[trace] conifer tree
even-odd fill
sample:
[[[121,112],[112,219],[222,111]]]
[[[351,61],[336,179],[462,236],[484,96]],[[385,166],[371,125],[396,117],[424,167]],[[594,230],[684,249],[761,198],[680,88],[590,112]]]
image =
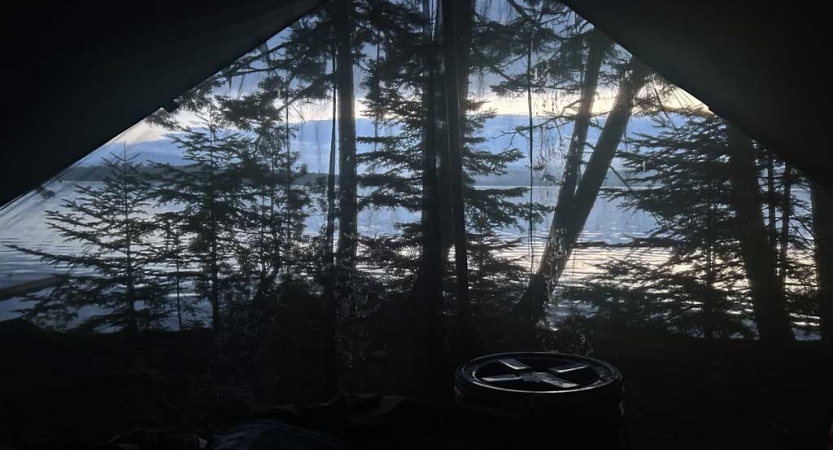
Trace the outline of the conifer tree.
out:
[[[433,153],[437,179],[439,226],[442,260],[447,261],[451,233],[447,200],[450,196],[445,158],[444,122],[436,117],[444,115],[443,84],[442,72],[435,67],[425,74],[441,44],[438,31],[426,32],[423,10],[401,6],[388,15],[400,20],[387,20],[384,30],[384,46],[378,60],[371,61],[364,86],[367,90],[364,103],[366,112],[385,111],[377,120],[383,129],[393,130],[384,136],[360,136],[359,141],[373,148],[359,153],[359,162],[368,166],[367,173],[360,177],[361,185],[368,190],[359,203],[362,208],[401,209],[422,213],[422,221],[397,224],[400,233],[364,239],[369,250],[362,261],[385,271],[389,292],[407,293],[421,286],[418,252],[422,248],[423,234],[429,224],[424,197],[428,189],[424,183],[426,152]],[[465,116],[462,122],[463,154],[463,196],[467,231],[464,237],[471,248],[468,254],[471,263],[470,276],[480,287],[489,284],[518,287],[519,266],[505,256],[508,249],[521,245],[516,239],[499,238],[498,230],[518,226],[529,217],[529,204],[518,204],[515,200],[528,192],[526,187],[505,188],[477,187],[476,178],[505,175],[507,166],[522,159],[524,155],[517,149],[511,148],[496,152],[486,148],[488,136],[484,133],[485,124],[495,117],[496,111],[487,109],[485,102],[467,98],[462,100]],[[479,45],[475,37],[460,36],[458,40],[474,42],[458,49],[460,69],[461,92],[468,92],[469,67],[482,67],[484,55],[467,49]],[[484,311],[507,303],[510,297],[498,298],[478,288],[475,303],[481,300]],[[460,22],[476,20],[469,8],[460,6],[461,14],[469,13],[469,17],[457,17]],[[539,221],[544,207],[533,204],[534,220]],[[446,279],[453,282],[454,275],[446,268]],[[468,25],[477,31],[479,24]]]
[[[113,154],[103,162],[107,172],[101,186],[77,186],[75,198],[64,200],[60,210],[47,211],[47,222],[65,241],[78,243],[84,249],[82,253],[70,254],[51,253],[35,249],[11,246],[18,250],[41,257],[43,262],[71,270],[56,287],[43,295],[36,294],[27,299],[35,302],[33,307],[26,310],[25,317],[49,327],[61,328],[76,322],[78,326],[89,330],[122,329],[133,332],[160,327],[169,310],[166,302],[164,281],[155,266],[157,258],[151,247],[151,240],[156,227],[147,211],[151,204],[152,194],[150,185],[141,171],[141,165],[134,162],[125,149],[121,155]]]
[[[732,203],[736,216],[734,230],[739,238],[742,258],[750,288],[752,304],[759,336],[764,341],[771,343],[781,343],[794,340],[790,317],[786,307],[786,300],[783,282],[779,276],[777,254],[772,245],[768,245],[768,240],[762,214],[760,189],[756,167],[753,141],[734,126],[730,125],[726,127],[727,147],[729,151],[729,175],[732,187]]]
[[[160,204],[171,204],[181,208],[179,212],[184,231],[193,237],[188,245],[193,259],[201,268],[196,277],[197,290],[210,302],[212,327],[218,332],[222,331],[223,323],[224,295],[230,292],[230,277],[233,273],[233,257],[238,241],[236,230],[243,217],[243,179],[240,168],[243,154],[248,144],[247,140],[222,128],[223,118],[219,109],[212,103],[201,118],[201,127],[183,126],[180,133],[174,133],[169,136],[183,151],[186,165],[158,164],[160,176],[155,194]]]
[[[632,176],[626,181],[644,188],[614,191],[609,196],[623,198],[626,208],[648,212],[657,222],[649,237],[636,240],[633,256],[606,264],[607,272],[592,281],[600,311],[600,318],[618,329],[654,327],[711,338],[739,333],[750,335],[741,321],[746,317],[743,306],[746,299],[739,288],[745,281],[737,238],[732,230],[734,218],[728,173],[725,123],[718,117],[694,109],[676,112],[677,119],[673,122],[657,117],[658,135],[641,135],[632,140],[635,145],[632,151],[619,153]],[[668,254],[668,259],[656,264],[639,257],[652,251]]]
[[[766,321],[771,319],[768,301],[777,298],[789,331],[788,311],[812,315],[806,308],[807,289],[812,283],[805,255],[809,253],[806,241],[795,232],[793,221],[799,208],[807,208],[806,203],[792,194],[791,182],[800,180],[799,175],[774,160],[766,149],[749,141],[723,119],[700,108],[655,111],[655,134],[641,134],[631,141],[636,147],[620,154],[631,175],[625,182],[641,188],[611,191],[608,196],[624,199],[624,208],[650,213],[657,223],[648,237],[634,240],[630,256],[604,264],[605,272],[589,281],[586,288],[568,289],[569,295],[576,299],[589,297],[597,308],[597,319],[619,329],[652,328],[712,338],[740,335],[749,337],[753,335],[745,320],[754,320],[760,338],[772,342],[791,340],[791,331],[777,335]],[[757,271],[750,272],[750,239],[756,239],[758,253],[767,254],[772,284],[763,299]],[[739,140],[750,145],[746,150],[746,189],[740,190],[736,149]],[[766,237],[766,224],[760,212],[772,211],[771,218],[781,220],[779,235]],[[776,190],[775,178],[791,177]],[[761,195],[761,186],[773,188],[768,196]],[[650,256],[668,255],[660,263]],[[749,206],[739,207],[739,201],[747,202]],[[759,271],[765,261],[757,261]]]
[[[336,67],[338,102],[338,130],[339,166],[338,188],[339,204],[339,228],[336,255],[336,289],[341,302],[351,314],[355,314],[357,301],[356,294],[356,257],[358,245],[357,217],[358,213],[357,195],[358,196],[356,127],[354,105],[354,54],[355,50],[354,37],[357,11],[353,0],[335,0],[332,10],[336,45]]]

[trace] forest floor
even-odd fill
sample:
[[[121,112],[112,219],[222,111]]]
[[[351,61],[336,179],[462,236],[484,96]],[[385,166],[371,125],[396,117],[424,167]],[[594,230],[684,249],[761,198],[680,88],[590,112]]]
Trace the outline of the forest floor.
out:
[[[272,353],[270,365],[247,362],[262,359],[263,348],[255,355],[242,346],[226,345],[221,353],[211,331],[157,332],[132,336],[120,334],[64,334],[41,332],[21,324],[0,324],[0,449],[4,444],[16,448],[111,448],[103,444],[128,435],[148,444],[137,448],[193,448],[198,435],[207,439],[213,431],[272,404],[320,400],[319,360],[309,357],[314,346],[301,338]],[[682,337],[616,337],[595,339],[593,356],[610,362],[620,369],[625,379],[625,424],[632,449],[781,448],[790,449],[823,448],[833,413],[833,358],[816,342],[797,342],[775,352],[751,341],[707,341]],[[406,394],[408,364],[381,350],[351,369],[342,360],[342,391],[357,393]],[[164,442],[153,435],[165,431]]]

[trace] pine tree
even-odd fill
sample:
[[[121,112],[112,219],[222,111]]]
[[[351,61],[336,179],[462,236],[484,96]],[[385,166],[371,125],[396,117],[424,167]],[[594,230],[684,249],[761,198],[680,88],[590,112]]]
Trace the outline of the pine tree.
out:
[[[361,204],[369,208],[403,208],[409,211],[422,211],[422,223],[400,224],[402,235],[383,236],[368,242],[368,247],[375,247],[387,257],[395,257],[397,262],[392,273],[399,292],[411,292],[412,297],[426,283],[439,283],[442,277],[432,273],[429,280],[415,265],[414,253],[423,243],[419,237],[428,226],[440,241],[439,263],[434,263],[431,271],[444,269],[453,241],[451,197],[452,190],[445,94],[447,88],[443,65],[444,45],[442,38],[443,27],[440,20],[432,20],[434,4],[423,2],[421,11],[415,3],[378,2],[380,14],[370,16],[381,40],[376,60],[370,62],[368,75],[363,84],[368,90],[365,100],[366,111],[374,114],[376,127],[391,130],[388,134],[360,137],[360,142],[372,145],[372,150],[359,155],[369,166],[368,174],[361,178],[362,186],[370,189]],[[468,88],[468,56],[470,44],[471,2],[456,2],[458,27],[461,31],[457,44],[458,66],[458,88],[461,93],[462,108],[466,108],[465,94]],[[436,206],[434,217],[427,213]]]
[[[210,302],[212,326],[216,332],[221,332],[223,325],[222,315],[224,294],[229,293],[234,252],[238,242],[236,232],[243,215],[243,179],[240,171],[241,157],[248,144],[247,140],[221,129],[223,118],[218,108],[212,104],[201,119],[203,128],[184,126],[179,134],[171,134],[170,138],[184,151],[185,165],[157,164],[160,171],[159,185],[155,193],[160,204],[172,204],[181,208],[180,215],[184,231],[193,236],[189,246],[194,261],[201,269],[196,276],[197,290]]]
[[[803,328],[807,335],[819,331],[818,323],[811,318],[819,317],[819,306],[816,301],[818,284],[817,277],[817,265],[814,261],[814,233],[811,229],[812,225],[812,189],[807,189],[812,182],[788,163],[781,160],[761,143],[756,141],[754,146],[760,185],[763,190],[762,201],[765,205],[767,213],[766,222],[770,248],[776,253],[777,265],[777,274],[784,293],[785,306],[793,321],[793,328]],[[811,198],[809,202],[802,194],[809,190]]]
[[[745,267],[750,287],[752,303],[759,336],[764,341],[771,343],[781,343],[793,340],[790,317],[787,311],[783,282],[778,275],[778,267],[777,254],[768,240],[760,206],[760,191],[755,163],[753,142],[734,126],[728,126],[726,134],[729,153],[729,171],[733,192],[732,199],[736,217],[735,231],[739,237],[743,263]]]
[[[626,182],[641,188],[612,191],[609,196],[623,199],[626,208],[650,213],[657,222],[649,237],[634,240],[630,256],[603,265],[606,272],[591,279],[584,288],[566,289],[572,299],[589,298],[598,309],[595,317],[618,330],[644,328],[679,332],[708,338],[753,335],[743,320],[754,319],[762,340],[777,341],[765,322],[770,317],[761,313],[761,302],[779,297],[788,329],[787,309],[806,315],[813,314],[806,309],[807,289],[812,284],[805,255],[808,251],[806,242],[794,229],[793,221],[799,208],[806,208],[805,202],[794,197],[791,185],[801,176],[773,159],[767,150],[755,144],[754,153],[749,141],[723,119],[701,109],[654,110],[655,133],[638,135],[632,142],[637,147],[621,154],[630,175]],[[756,252],[769,254],[767,266],[771,272],[770,287],[764,299],[754,270],[750,272],[750,234],[756,241]],[[745,165],[746,175],[738,175],[737,146],[739,138],[749,145]],[[760,211],[771,211],[770,222],[781,221],[777,235],[766,236],[767,226]],[[767,196],[761,195],[760,186],[773,189]],[[668,256],[662,262],[652,262],[659,254]],[[739,180],[743,176],[747,187],[741,191]],[[775,183],[780,170],[781,187]],[[754,315],[745,313],[751,305]]]
[[[443,286],[443,253],[441,229],[437,147],[431,144],[436,142],[437,126],[426,126],[423,131],[421,214],[420,219],[421,229],[420,263],[418,276],[414,283],[409,301],[413,318],[413,372],[418,382],[416,387],[421,396],[428,400],[434,400],[441,396],[445,382],[443,371],[445,356],[444,346],[445,334],[442,318]],[[423,0],[421,25],[423,74],[423,80],[421,93],[426,123],[437,124],[436,87],[435,79],[438,69],[433,34],[431,4],[430,0]],[[382,114],[377,114],[378,121]]]
[[[742,323],[745,297],[739,287],[746,282],[737,238],[733,231],[734,217],[732,205],[725,123],[718,117],[693,110],[677,111],[673,122],[660,117],[656,119],[657,135],[640,135],[632,142],[637,145],[632,151],[619,153],[631,174],[628,183],[647,187],[636,190],[629,189],[612,192],[609,196],[623,198],[625,208],[649,212],[657,222],[649,237],[636,240],[633,256],[606,264],[607,272],[592,281],[600,317],[619,329],[653,327],[711,338],[750,333]],[[668,253],[668,259],[655,264],[641,257],[648,252]]]
[[[251,135],[250,144],[245,146],[239,156],[239,168],[241,179],[242,220],[238,226],[236,256],[242,308],[263,319],[268,317],[267,310],[276,307],[275,301],[267,302],[269,298],[275,298],[282,285],[294,279],[298,282],[309,269],[308,239],[304,236],[305,222],[311,210],[312,202],[309,189],[299,185],[301,179],[308,175],[306,166],[298,164],[299,154],[291,148],[290,141],[296,137],[296,127],[290,123],[288,98],[297,97],[298,91],[308,88],[302,81],[293,83],[293,79],[306,77],[300,70],[305,69],[313,73],[320,67],[304,67],[295,60],[293,68],[298,70],[290,72],[289,54],[274,55],[266,61],[273,70],[261,80],[253,91],[237,98],[219,97],[223,118],[238,129]],[[306,99],[318,94],[319,90],[308,90]],[[316,61],[307,61],[311,66]]]
[[[364,85],[368,91],[364,103],[366,112],[384,111],[384,115],[377,119],[383,129],[392,130],[389,134],[377,137],[360,136],[359,141],[373,148],[358,154],[360,163],[367,165],[369,171],[359,179],[368,192],[360,201],[361,208],[399,208],[422,213],[421,222],[398,223],[398,234],[363,239],[368,252],[362,260],[366,265],[383,269],[388,293],[398,292],[404,295],[412,295],[430,281],[421,279],[419,253],[425,258],[429,243],[423,243],[424,232],[431,224],[429,211],[432,207],[430,192],[430,167],[436,167],[439,223],[429,237],[440,235],[440,259],[447,262],[452,232],[448,221],[450,205],[442,200],[450,197],[448,181],[448,162],[443,163],[445,125],[441,118],[445,113],[443,73],[433,67],[427,74],[425,67],[438,62],[433,59],[441,46],[439,30],[425,32],[426,19],[418,9],[402,7],[398,14],[403,20],[389,20],[384,29],[385,44],[379,60],[372,61]],[[478,188],[475,177],[503,175],[508,165],[522,159],[524,155],[516,149],[493,152],[485,148],[484,126],[497,112],[485,108],[485,102],[468,98],[461,101],[466,114],[462,123],[463,155],[463,194],[466,224],[465,238],[469,246],[470,276],[473,283],[502,285],[518,287],[519,266],[504,256],[507,250],[521,244],[513,239],[498,238],[497,230],[517,226],[528,217],[529,205],[519,205],[514,200],[528,192],[527,188]],[[509,301],[509,296],[500,300],[481,289],[472,299],[480,311],[496,311]],[[483,55],[475,52],[465,58],[469,61],[459,81],[467,93],[469,67],[481,67]],[[534,204],[534,220],[539,221],[543,207]],[[447,280],[455,282],[454,273],[446,267]],[[427,167],[424,156],[429,153],[435,156],[431,161]],[[397,28],[390,27],[389,23],[402,24]],[[458,53],[463,56],[466,52],[458,48]]]
[[[339,211],[339,230],[336,254],[336,287],[340,302],[345,304],[351,315],[355,315],[357,305],[356,290],[357,279],[355,275],[358,240],[357,220],[358,212],[357,198],[358,194],[356,131],[354,103],[354,55],[355,49],[354,36],[356,9],[353,0],[336,0],[332,10],[336,45],[336,67],[338,102],[339,175],[338,179]]]
[[[336,131],[337,103],[337,87],[334,83],[332,91],[332,118],[330,148],[327,179],[327,195],[324,260],[322,264],[322,272],[324,295],[324,301],[323,308],[325,313],[326,329],[324,340],[324,356],[325,392],[330,397],[337,393],[336,343],[337,337],[337,318],[336,313],[334,248],[336,211],[335,204]],[[336,64],[335,47],[332,51],[333,68]]]
[[[103,162],[108,172],[101,186],[77,186],[76,198],[64,200],[60,210],[47,212],[47,223],[68,242],[78,242],[85,250],[79,254],[60,254],[13,246],[17,250],[42,257],[43,261],[58,267],[67,267],[72,270],[57,286],[46,294],[29,297],[36,304],[25,312],[25,317],[50,327],[62,328],[78,320],[78,326],[90,330],[121,329],[133,332],[162,326],[162,320],[167,317],[166,289],[156,266],[156,256],[152,250],[151,243],[156,227],[147,211],[151,204],[151,187],[141,170],[141,166],[128,157],[125,150],[122,155],[113,154]]]

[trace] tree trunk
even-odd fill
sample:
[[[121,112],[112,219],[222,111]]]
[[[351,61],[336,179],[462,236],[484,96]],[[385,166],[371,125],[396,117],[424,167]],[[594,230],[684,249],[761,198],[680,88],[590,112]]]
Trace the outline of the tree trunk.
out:
[[[208,194],[209,212],[209,228],[210,236],[209,240],[210,250],[209,259],[210,281],[211,286],[210,297],[210,301],[212,309],[212,326],[214,331],[219,334],[222,330],[222,324],[221,320],[219,282],[219,261],[218,243],[219,239],[218,218],[216,202],[215,177],[216,172],[215,151],[213,143],[215,137],[213,123],[210,125],[211,140],[211,144],[209,148],[210,168],[209,173],[209,190]]]
[[[828,346],[833,347],[833,191],[814,182],[811,182],[812,216],[818,287],[819,310],[821,322],[821,338]]]
[[[702,326],[703,334],[705,339],[712,339],[716,331],[716,317],[718,312],[714,292],[714,286],[717,274],[715,267],[715,243],[718,232],[716,221],[716,212],[717,206],[715,202],[715,198],[719,190],[714,179],[708,182],[709,188],[707,192],[708,200],[708,209],[706,221],[708,241],[706,249],[706,291],[702,300]],[[708,153],[708,163],[711,165],[715,164],[715,156],[713,150]]]
[[[285,151],[286,157],[284,170],[286,175],[284,190],[285,203],[284,216],[285,227],[284,252],[284,263],[287,279],[291,276],[292,254],[291,256],[293,239],[292,232],[293,222],[292,217],[293,213],[292,202],[292,165],[290,116],[290,99],[289,84],[285,88],[284,108],[285,112],[284,128],[285,138]],[[289,74],[287,70],[286,78],[289,79]]]
[[[769,343],[781,343],[793,340],[790,319],[785,306],[784,287],[778,276],[777,254],[770,244],[770,236],[764,222],[761,205],[760,190],[758,183],[752,141],[733,126],[729,124],[727,131],[729,150],[729,166],[733,205],[736,217],[736,230],[740,243],[742,257],[750,287],[754,315],[760,339]]]
[[[455,16],[455,34],[457,38],[456,46],[457,50],[457,78],[458,92],[462,114],[465,115],[467,100],[469,83],[470,57],[471,49],[474,8],[474,0],[454,0]]]
[[[792,176],[790,164],[785,162],[782,180],[784,198],[781,219],[781,226],[779,242],[779,275],[782,285],[786,286],[786,281],[788,266],[789,234],[790,221],[792,213],[791,196]]]
[[[701,328],[703,332],[703,337],[708,340],[713,338],[716,332],[715,317],[717,313],[713,291],[716,275],[714,265],[713,243],[709,243],[709,245],[706,249],[706,288],[704,296],[701,300],[702,304],[702,313]]]
[[[529,173],[528,214],[527,220],[528,230],[528,243],[530,262],[530,272],[534,271],[534,226],[533,221],[534,215],[533,198],[534,176],[534,160],[533,156],[534,148],[534,116],[533,107],[532,84],[533,79],[532,70],[532,64],[534,28],[533,24],[529,24],[529,28],[526,59],[526,77],[528,120],[528,151]]]
[[[126,150],[126,144],[124,144],[121,164],[121,201],[123,230],[125,241],[126,277],[126,297],[128,309],[127,331],[134,333],[138,330],[136,315],[136,301],[134,289],[135,280],[132,253],[132,242],[133,232],[130,225],[130,203],[127,197],[127,192],[125,184],[128,176],[127,171],[128,160]]]
[[[354,106],[353,53],[352,34],[354,6],[352,0],[336,0],[334,10],[337,62],[338,120],[339,150],[339,232],[336,256],[336,287],[339,298],[349,312],[355,308],[354,281],[357,247],[357,192],[356,135]]]
[[[335,171],[336,149],[337,86],[334,79],[331,144],[329,159],[327,185],[327,218],[325,235],[324,288],[325,333],[324,340],[324,386],[325,396],[330,398],[337,394],[336,343],[336,325],[334,256],[333,252],[334,240],[335,206]],[[335,51],[332,63],[335,71],[336,65]]]
[[[443,368],[445,357],[443,350],[444,333],[441,320],[442,300],[443,251],[439,213],[439,189],[437,173],[437,148],[435,144],[438,125],[436,111],[436,58],[437,48],[432,40],[430,10],[430,0],[423,0],[423,34],[426,46],[425,65],[425,80],[422,94],[426,116],[423,138],[423,151],[422,168],[423,172],[421,221],[422,229],[421,266],[416,288],[411,295],[413,317],[415,318],[414,335],[414,360],[417,389],[425,400],[437,400],[443,392]]]
[[[570,171],[577,168],[577,164],[565,171],[565,183],[562,187],[558,202],[541,261],[520,304],[533,316],[540,313],[534,310],[544,304],[549,294],[563,271],[597,197],[617,148],[620,143],[633,110],[635,97],[644,85],[649,74],[649,68],[632,58],[630,76],[623,78],[614,102],[584,173],[577,185],[576,194],[570,195]],[[573,140],[571,147],[572,155],[576,154],[579,161],[584,142],[577,140],[583,135],[586,140],[586,124],[579,128],[577,123]],[[592,102],[584,112],[588,125]],[[584,100],[590,101],[589,93],[595,93],[595,89],[588,86],[588,96]],[[577,158],[568,154],[568,158]]]
[[[176,303],[177,315],[179,331],[183,331],[182,315],[181,302],[181,298],[180,263],[178,255],[175,260],[176,269],[175,270],[175,279],[176,299]]]
[[[211,244],[210,279],[211,286],[210,299],[212,310],[212,327],[218,334],[221,330],[219,291],[219,270],[217,260],[216,242]]]
[[[447,134],[448,123],[441,121],[436,123],[435,143],[439,167],[439,190],[444,195],[439,196],[440,213],[439,218],[441,231],[440,236],[442,247],[442,257],[444,262],[448,260],[453,241],[452,184],[452,164],[449,153]],[[456,41],[456,73],[457,89],[461,114],[461,120],[464,120],[467,103],[469,66],[472,35],[472,20],[474,12],[474,0],[458,0],[452,2],[455,15],[454,19]],[[446,88],[445,79],[451,74],[446,69],[442,54],[444,27],[438,20],[436,34],[439,38],[435,47],[437,51],[435,62],[437,66],[433,80],[435,117],[445,117],[446,111]]]
[[[175,305],[179,331],[183,331],[181,300],[181,284],[180,280],[181,274],[181,268],[178,236],[173,228],[174,226],[169,219],[164,219],[165,244],[164,249],[164,259],[173,258],[175,269],[174,273],[175,293]]]
[[[771,247],[775,248],[777,244],[776,235],[776,213],[775,190],[774,159],[772,153],[768,151],[764,155],[766,162],[767,192],[766,200],[768,212],[768,227]]]
[[[592,110],[595,98],[600,70],[604,55],[613,42],[599,30],[594,29],[591,36],[587,64],[582,83],[579,109],[577,113],[565,163],[563,179],[558,195],[555,215],[560,218],[559,223],[563,223],[572,204],[574,196],[584,149],[586,145],[588,131],[592,115]]]
[[[457,293],[456,323],[453,334],[450,339],[451,352],[455,360],[469,357],[478,352],[482,346],[473,323],[469,292],[469,285],[467,255],[467,238],[464,205],[463,158],[463,124],[465,117],[465,112],[462,107],[465,100],[460,94],[461,77],[468,77],[468,68],[459,66],[461,50],[457,48],[459,35],[457,29],[460,23],[470,19],[471,11],[449,0],[442,0],[442,20],[445,79],[445,115],[447,126],[448,157],[451,189],[452,227],[455,256],[455,266]],[[467,55],[467,48],[463,50]]]

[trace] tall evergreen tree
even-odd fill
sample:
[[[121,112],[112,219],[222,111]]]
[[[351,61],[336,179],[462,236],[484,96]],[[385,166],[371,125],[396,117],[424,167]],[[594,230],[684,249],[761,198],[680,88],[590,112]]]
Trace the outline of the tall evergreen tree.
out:
[[[306,166],[298,164],[299,153],[291,148],[290,141],[295,138],[296,127],[290,124],[290,118],[287,114],[291,107],[286,100],[308,86],[293,84],[293,79],[273,71],[258,83],[258,87],[251,92],[237,98],[220,97],[223,118],[243,132],[250,133],[252,137],[238,157],[241,180],[241,199],[246,210],[239,225],[237,259],[243,291],[247,291],[256,311],[275,306],[266,304],[266,298],[274,298],[280,284],[301,276],[308,268],[305,264],[308,240],[303,234],[312,203],[309,189],[299,185],[301,179],[308,175]],[[317,90],[309,90],[307,96],[319,95]],[[293,73],[293,77],[301,78],[300,71]],[[276,90],[280,90],[285,95],[277,95]],[[314,71],[315,67],[303,69]]]
[[[693,109],[677,111],[673,122],[660,115],[655,122],[656,135],[642,134],[632,141],[637,145],[632,151],[620,153],[631,175],[627,181],[642,188],[613,191],[610,196],[624,199],[625,208],[648,212],[657,222],[649,237],[636,240],[632,256],[605,264],[606,272],[591,282],[602,318],[619,329],[644,327],[650,324],[658,328],[711,338],[749,333],[743,324],[745,297],[739,287],[745,283],[738,239],[733,230],[735,217],[732,207],[725,122],[718,117]],[[667,259],[653,264],[641,256],[649,252],[667,253]]]
[[[621,154],[630,175],[626,182],[641,188],[612,191],[609,196],[623,199],[625,208],[650,213],[658,223],[648,238],[635,239],[629,258],[615,260],[603,265],[606,271],[590,280],[585,288],[568,289],[571,298],[591,298],[598,309],[597,318],[613,326],[630,328],[649,327],[703,336],[709,338],[752,334],[743,321],[754,318],[761,339],[773,342],[790,338],[788,309],[800,314],[812,314],[804,305],[810,285],[804,238],[795,232],[793,222],[798,208],[806,208],[805,202],[793,196],[791,182],[800,179],[789,167],[775,162],[765,148],[755,145],[719,117],[695,108],[656,112],[654,132],[634,138],[635,149]],[[778,297],[789,336],[774,337],[766,321],[771,317],[761,313],[762,294],[758,278],[763,263],[758,261],[750,272],[750,241],[755,238],[756,251],[767,253],[772,279],[764,301]],[[771,219],[781,221],[779,234],[770,238],[762,211],[770,211],[769,202],[774,202]],[[739,165],[735,146],[741,138],[746,145],[745,175],[738,175]],[[770,187],[774,190],[767,196],[762,195],[759,187]],[[775,190],[779,169],[782,180],[780,190]],[[739,178],[743,178],[747,186],[741,191]],[[660,262],[654,261],[660,255],[668,255]],[[750,305],[754,314],[747,314]]]
[[[443,372],[445,358],[444,345],[445,332],[442,321],[443,279],[443,255],[440,213],[440,197],[438,177],[438,157],[436,145],[431,145],[437,141],[436,136],[438,123],[435,91],[437,87],[435,79],[438,75],[437,59],[433,36],[431,0],[422,0],[422,42],[423,82],[421,96],[427,125],[423,131],[421,213],[420,222],[422,229],[419,275],[413,286],[410,300],[411,310],[414,316],[413,335],[414,373],[419,381],[417,388],[422,397],[432,400],[442,395],[445,378]]]
[[[415,256],[421,247],[426,259],[426,248],[433,248],[422,239],[441,238],[439,257],[446,261],[451,242],[448,204],[441,199],[449,199],[447,167],[442,161],[447,144],[442,142],[446,126],[442,120],[446,103],[442,94],[446,89],[442,72],[435,66],[427,76],[424,67],[440,63],[434,58],[441,47],[441,27],[429,32],[424,29],[426,20],[418,9],[401,6],[387,15],[401,20],[388,20],[384,28],[385,44],[379,60],[372,62],[364,86],[368,91],[364,104],[367,112],[384,111],[384,115],[378,119],[389,134],[376,137],[360,136],[359,141],[373,148],[359,153],[359,163],[368,165],[367,173],[360,178],[362,186],[369,190],[359,205],[364,208],[399,208],[422,213],[422,221],[397,224],[401,233],[364,239],[368,253],[362,257],[366,264],[383,269],[388,278],[387,291],[405,294],[430,281],[420,279],[419,261]],[[463,155],[463,193],[466,223],[465,238],[471,248],[468,254],[470,260],[478,259],[469,272],[473,282],[492,283],[518,287],[519,267],[506,256],[507,249],[517,247],[520,243],[513,239],[498,238],[498,229],[517,226],[528,217],[528,205],[520,205],[514,200],[526,193],[528,188],[477,188],[475,178],[505,174],[508,165],[525,157],[517,148],[494,152],[485,148],[487,137],[483,131],[486,122],[494,118],[496,111],[484,109],[485,102],[468,98],[461,100],[465,113],[462,123]],[[483,300],[482,307],[491,302],[507,304],[509,297],[498,299],[480,288],[473,299],[475,304]],[[436,168],[438,200],[434,205],[431,201],[431,168]],[[423,233],[431,224],[429,210],[435,205],[438,216],[435,231],[427,236]],[[481,66],[480,53],[467,54],[469,68]],[[466,69],[458,81],[467,88],[470,69]],[[540,220],[541,206],[535,204],[535,220]],[[455,281],[453,273],[446,269],[446,280]],[[466,53],[458,47],[460,56]],[[424,155],[434,156],[426,161]],[[393,28],[390,23],[402,25]]]
[[[334,83],[332,91],[332,115],[331,134],[327,181],[327,198],[324,260],[322,270],[324,296],[324,305],[326,328],[324,347],[324,359],[325,391],[330,397],[337,392],[336,346],[337,332],[336,300],[335,293],[335,271],[334,248],[336,210],[335,205],[336,197],[335,193],[336,143],[337,87]],[[332,54],[333,67],[336,66],[335,45],[333,45]]]
[[[754,142],[755,155],[759,174],[759,183],[763,190],[762,201],[766,206],[767,215],[766,222],[770,246],[776,255],[777,275],[784,294],[785,306],[794,323],[794,327],[803,327],[807,333],[818,332],[818,324],[809,318],[818,316],[819,312],[818,306],[815,302],[817,284],[816,275],[816,265],[813,261],[814,233],[810,231],[812,218],[810,202],[804,195],[811,183],[802,173],[778,158],[768,149],[759,142]]]
[[[25,311],[25,317],[51,327],[62,327],[79,320],[78,326],[91,330],[124,329],[133,332],[161,326],[161,321],[169,314],[164,283],[155,265],[157,258],[151,247],[151,239],[156,227],[147,212],[152,200],[151,187],[140,170],[141,166],[128,157],[125,149],[122,155],[114,154],[103,162],[107,172],[101,186],[77,186],[75,198],[64,200],[60,210],[47,212],[47,224],[68,242],[78,242],[85,250],[79,254],[61,254],[14,246],[18,250],[41,257],[44,262],[61,267],[68,267],[70,271],[57,286],[44,295],[33,295],[28,299],[35,302],[33,307]]]
[[[761,195],[756,171],[752,140],[733,126],[728,126],[726,135],[729,152],[729,171],[733,192],[732,198],[736,216],[735,230],[739,236],[743,260],[749,282],[756,324],[760,338],[765,341],[776,343],[791,341],[793,337],[786,305],[783,283],[778,275],[777,254],[769,243],[759,201]]]
[[[358,193],[356,131],[354,103],[354,46],[353,39],[355,24],[356,9],[353,0],[336,0],[333,6],[333,18],[336,41],[336,69],[338,96],[339,146],[339,231],[336,255],[336,264],[337,292],[352,314],[356,312],[356,256],[358,245],[358,231],[357,226],[358,208],[357,199]]]
[[[207,298],[211,306],[212,327],[218,332],[222,331],[223,294],[229,292],[229,277],[232,272],[232,259],[237,242],[236,229],[243,215],[242,205],[243,179],[239,169],[241,161],[240,157],[249,143],[244,139],[221,128],[223,118],[219,109],[212,104],[205,112],[200,129],[185,125],[180,133],[170,134],[171,138],[183,151],[187,165],[157,164],[161,174],[156,194],[160,204],[172,204],[181,208],[180,215],[184,231],[194,236],[189,245],[194,259],[201,269],[196,278],[198,291]]]

